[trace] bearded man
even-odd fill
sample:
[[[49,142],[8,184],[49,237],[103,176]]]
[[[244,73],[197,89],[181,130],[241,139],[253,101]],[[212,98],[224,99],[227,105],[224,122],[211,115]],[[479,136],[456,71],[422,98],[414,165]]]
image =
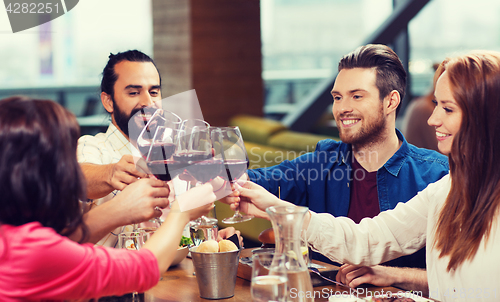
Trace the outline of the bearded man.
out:
[[[101,101],[105,109],[111,116],[111,122],[106,133],[99,133],[94,136],[87,135],[80,137],[78,142],[77,157],[87,182],[87,197],[92,206],[99,206],[110,200],[124,188],[140,179],[149,177],[147,173],[138,169],[132,154],[138,154],[130,141],[129,125],[136,127],[143,127],[146,120],[151,116],[156,105],[160,105],[161,97],[161,79],[159,71],[151,58],[138,50],[131,50],[111,55],[102,73],[101,90]],[[97,244],[107,246],[115,246],[118,234],[128,226],[121,226],[102,238]],[[230,227],[220,231],[218,240],[225,239],[236,233],[242,247],[243,243],[240,232]],[[136,209],[130,208],[123,208],[121,212],[128,211],[131,216]],[[160,216],[162,211],[157,211],[156,215],[148,217],[144,216],[144,220]]]
[[[290,161],[285,161],[276,166],[247,171],[250,179],[277,196],[279,191],[281,199],[306,207],[316,212],[348,217],[357,222],[366,217],[374,217],[382,211],[393,209],[398,202],[406,202],[429,184],[438,180],[449,172],[448,160],[445,156],[434,151],[419,148],[407,143],[400,131],[395,126],[397,109],[405,94],[406,80],[406,73],[396,53],[384,45],[366,45],[358,48],[341,59],[338,66],[339,71],[331,93],[333,97],[333,113],[342,141],[323,140],[318,143],[314,152],[308,153]],[[344,275],[342,281],[355,286],[367,282],[382,286],[386,283],[396,284],[396,282],[382,280],[374,269],[349,266],[339,273]],[[425,249],[415,254],[393,260],[390,265],[425,268]],[[315,258],[325,261],[327,258],[315,254]],[[426,278],[425,271],[419,277]]]

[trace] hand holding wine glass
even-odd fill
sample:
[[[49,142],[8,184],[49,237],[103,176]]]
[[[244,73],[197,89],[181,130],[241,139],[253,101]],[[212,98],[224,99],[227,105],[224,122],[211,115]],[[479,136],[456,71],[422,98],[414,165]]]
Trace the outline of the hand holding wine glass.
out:
[[[157,109],[150,118],[141,132],[137,140],[137,145],[148,167],[149,171],[159,179],[165,181],[170,181],[175,175],[175,169],[170,169],[169,164],[176,149],[176,141],[178,133],[178,127],[181,119],[173,113],[161,109]],[[157,225],[161,225],[161,220],[157,217],[154,221]]]
[[[177,141],[177,150],[172,158],[183,167],[183,173],[174,179],[174,183],[180,183],[184,180],[190,179],[185,183],[186,191],[194,185],[199,185],[208,182],[217,177],[218,177],[223,168],[223,164],[222,160],[213,157],[212,144],[208,123],[202,120],[196,119],[186,120],[182,123]],[[211,239],[217,239],[217,219],[204,216],[196,220],[191,223],[191,228],[198,229],[202,228],[205,233],[209,231],[214,234],[208,234]]]
[[[241,133],[238,127],[214,127],[212,130],[212,135],[214,142],[215,155],[221,157],[224,163],[224,170],[221,174],[221,177],[232,184],[234,184],[243,176],[247,169],[249,164],[247,153],[245,147]],[[250,220],[255,216],[251,215],[240,213],[239,208],[237,208],[233,216],[222,220],[225,224],[231,224],[243,222]]]

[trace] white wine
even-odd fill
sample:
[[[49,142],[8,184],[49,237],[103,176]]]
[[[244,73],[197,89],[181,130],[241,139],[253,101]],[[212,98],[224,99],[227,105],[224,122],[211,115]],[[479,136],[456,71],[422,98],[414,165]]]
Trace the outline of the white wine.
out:
[[[251,293],[253,301],[262,302],[267,301],[286,302],[287,287],[286,286],[287,282],[287,278],[282,276],[270,275],[264,275],[253,278],[251,284]]]

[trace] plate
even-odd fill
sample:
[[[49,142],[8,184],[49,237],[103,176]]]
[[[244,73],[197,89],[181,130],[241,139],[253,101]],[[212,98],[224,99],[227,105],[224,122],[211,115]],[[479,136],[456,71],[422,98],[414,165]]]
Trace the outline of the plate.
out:
[[[426,298],[413,294],[410,292],[401,292],[398,297],[398,294],[393,294],[392,297],[403,298],[408,298],[412,299],[417,302],[432,302],[432,301]],[[372,302],[377,301],[377,298],[388,298],[388,295],[382,295],[384,296],[366,297],[365,297],[363,301],[367,301]]]
[[[361,298],[358,298],[352,295],[347,295],[347,294],[345,295],[331,295],[328,300],[330,302],[365,302],[368,301]]]
[[[331,302],[371,302],[378,301],[375,299],[380,298],[388,298],[388,295],[380,295],[372,297],[370,297],[358,298],[353,295],[350,295],[346,294],[344,295],[334,295],[330,296],[328,301]],[[396,294],[391,295],[394,297],[402,298],[406,298],[404,297],[410,298],[417,302],[432,302],[432,301],[426,298],[418,296],[419,295],[413,295],[409,292],[401,292],[399,296]]]

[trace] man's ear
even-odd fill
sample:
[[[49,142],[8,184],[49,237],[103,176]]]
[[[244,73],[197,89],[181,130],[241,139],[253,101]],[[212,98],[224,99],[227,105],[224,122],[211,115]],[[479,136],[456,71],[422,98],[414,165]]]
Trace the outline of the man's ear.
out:
[[[113,113],[113,101],[110,95],[104,92],[101,92],[101,95],[100,95],[103,106],[108,113]]]
[[[389,114],[396,111],[401,101],[400,95],[398,91],[396,90],[392,90],[386,98],[387,102],[385,105],[386,113]]]

